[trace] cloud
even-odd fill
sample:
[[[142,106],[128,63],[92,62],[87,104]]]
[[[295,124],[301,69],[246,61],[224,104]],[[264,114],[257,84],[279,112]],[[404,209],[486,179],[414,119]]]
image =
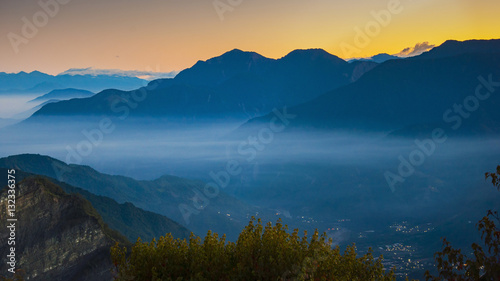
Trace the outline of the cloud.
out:
[[[360,61],[373,61],[379,63],[383,62],[390,59],[396,59],[393,57],[398,57],[403,58],[417,56],[421,54],[434,48],[436,46],[430,44],[426,41],[424,42],[415,44],[415,46],[411,47],[404,48],[403,50],[398,53],[390,55],[383,53],[370,57],[356,57],[345,60],[349,62]]]
[[[103,75],[115,76],[130,77],[136,77],[142,79],[148,80],[152,80],[164,78],[171,78],[175,77],[178,73],[178,71],[164,72],[145,71],[129,70],[107,69],[97,69],[90,67],[86,68],[72,68],[63,72],[57,75],[90,75],[94,76]]]
[[[429,42],[421,42],[423,43],[418,43],[413,47],[408,47],[404,49],[400,52],[396,54],[395,55],[395,56],[402,57],[409,57],[416,56],[422,54],[422,53],[430,50],[436,46],[434,45],[430,45]]]

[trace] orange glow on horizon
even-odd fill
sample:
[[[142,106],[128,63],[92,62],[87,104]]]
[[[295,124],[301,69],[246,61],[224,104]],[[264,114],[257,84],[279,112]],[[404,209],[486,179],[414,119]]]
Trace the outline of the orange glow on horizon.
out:
[[[256,52],[271,58],[280,58],[295,49],[321,48],[344,59],[352,57],[368,57],[382,52],[393,54],[418,43],[427,41],[431,44],[438,45],[449,39],[459,40],[500,38],[500,17],[496,16],[500,8],[500,2],[495,0],[473,1],[463,0],[422,1],[399,0],[366,0],[349,3],[338,0],[317,0],[304,2],[299,0],[245,1],[220,15],[211,1],[169,1],[147,0],[143,1],[93,0],[73,0],[59,6],[59,11],[52,17],[48,17],[47,24],[39,27],[35,35],[17,46],[19,53],[15,52],[8,34],[22,35],[23,17],[31,21],[36,13],[43,10],[36,1],[21,0],[0,3],[0,30],[4,36],[0,43],[1,72],[13,72],[37,70],[51,74],[57,74],[70,68],[94,67],[107,69],[172,71],[185,69],[200,60],[205,60],[235,48]],[[373,15],[387,10],[391,4],[400,6],[401,12],[392,14],[386,26],[379,23],[379,29],[372,29],[373,36],[369,35],[369,42],[361,47],[355,44],[356,29],[364,30],[376,20]],[[356,47],[356,51],[348,57],[341,47],[347,44]]]

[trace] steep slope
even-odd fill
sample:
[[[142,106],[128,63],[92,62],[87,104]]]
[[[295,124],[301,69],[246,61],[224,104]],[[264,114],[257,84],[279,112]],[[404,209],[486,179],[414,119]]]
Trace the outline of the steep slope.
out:
[[[78,194],[89,200],[103,218],[103,219],[110,227],[119,231],[131,241],[136,241],[139,237],[144,241],[150,241],[154,238],[158,239],[160,236],[164,236],[167,233],[171,233],[173,237],[182,239],[189,238],[190,231],[176,222],[164,216],[138,208],[131,203],[127,202],[120,204],[108,197],[104,196],[98,196],[79,188],[63,183],[58,183],[64,191],[70,194]]]
[[[146,242],[164,235],[169,232],[176,238],[188,238],[191,232],[177,223],[164,216],[151,212],[145,211],[128,202],[121,204],[108,197],[95,195],[87,191],[56,180],[52,178],[45,178],[63,189],[67,194],[75,194],[84,198],[89,201],[92,205],[102,217],[105,223],[111,228],[121,233],[130,241],[136,241],[139,237]],[[18,182],[30,176],[36,176],[33,174],[27,173],[21,170],[16,170],[16,178]],[[0,168],[0,174],[7,175],[8,168]],[[1,182],[0,185],[4,186],[8,184]]]
[[[16,217],[15,253],[17,261],[16,267],[25,270],[28,280],[111,280],[109,249],[115,242],[127,243],[124,237],[109,229],[89,202],[77,196],[67,194],[58,186],[45,179],[37,177],[30,177],[18,183],[16,187]],[[10,217],[7,211],[8,188],[4,188],[0,194],[0,220],[5,221]],[[0,251],[6,253],[11,252],[7,243],[9,232],[4,231],[1,235],[1,242]],[[3,272],[7,272],[7,263],[1,263],[0,268]]]
[[[0,158],[0,167],[13,168],[30,173],[47,176],[98,195],[109,197],[121,203],[130,202],[140,208],[166,216],[188,227],[196,233],[202,235],[210,229],[226,234],[234,239],[247,221],[247,215],[259,211],[226,194],[221,189],[218,195],[212,198],[207,198],[203,195],[205,183],[171,176],[165,176],[153,181],[140,181],[127,177],[102,174],[87,166],[73,165],[68,165],[58,160],[45,156],[28,154]],[[188,206],[193,212],[185,218],[186,213],[181,211],[183,206]],[[195,208],[201,203],[202,205],[200,209]]]

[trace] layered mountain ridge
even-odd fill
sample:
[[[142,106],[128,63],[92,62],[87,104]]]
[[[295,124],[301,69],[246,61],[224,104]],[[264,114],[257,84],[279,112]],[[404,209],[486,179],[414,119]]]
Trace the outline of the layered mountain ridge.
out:
[[[106,224],[126,237],[129,241],[134,242],[139,238],[146,240],[150,240],[164,235],[169,232],[176,238],[188,238],[191,232],[177,223],[164,216],[138,208],[131,203],[127,202],[120,204],[109,197],[96,195],[83,189],[59,181],[54,178],[43,176],[44,179],[49,181],[58,186],[67,194],[75,194],[84,198],[89,201],[102,217]],[[6,166],[17,168],[16,173],[17,182],[29,177],[34,177],[44,173],[28,173],[19,169],[19,165],[8,163]],[[8,170],[5,166],[0,164],[0,173],[7,174]],[[15,156],[9,158],[11,159],[17,157],[27,159],[25,154],[24,156]],[[34,160],[34,157],[29,158]],[[32,171],[33,169],[26,168]]]
[[[68,165],[61,161],[45,156],[28,154],[0,158],[0,167],[19,169],[25,172],[49,177],[78,188],[82,189],[98,196],[92,196],[82,191],[83,196],[96,203],[110,221],[116,227],[124,223],[112,218],[118,214],[110,212],[110,202],[106,202],[107,199],[98,197],[105,196],[113,199],[120,203],[122,212],[127,214],[131,206],[122,203],[129,202],[142,209],[166,216],[178,223],[158,218],[139,211],[134,211],[135,215],[142,215],[134,218],[130,217],[130,223],[135,222],[134,226],[140,226],[140,219],[147,216],[154,217],[144,223],[163,223],[163,227],[155,226],[160,230],[172,232],[174,237],[185,238],[189,235],[186,229],[176,223],[189,227],[197,234],[202,235],[210,229],[220,229],[230,237],[237,235],[236,231],[246,223],[246,215],[251,212],[255,213],[256,209],[228,195],[222,191],[214,198],[210,200],[209,205],[188,216],[189,220],[185,219],[184,213],[180,209],[181,204],[192,206],[198,192],[203,192],[205,184],[200,181],[190,180],[172,176],[164,176],[152,181],[141,181],[123,176],[114,176],[100,173],[90,167],[72,164]],[[130,235],[131,227],[122,227],[123,231]],[[68,188],[68,192],[80,192],[76,189]],[[226,213],[231,213],[233,217],[226,217]],[[147,237],[154,236],[150,233]],[[147,229],[155,229],[151,226]]]

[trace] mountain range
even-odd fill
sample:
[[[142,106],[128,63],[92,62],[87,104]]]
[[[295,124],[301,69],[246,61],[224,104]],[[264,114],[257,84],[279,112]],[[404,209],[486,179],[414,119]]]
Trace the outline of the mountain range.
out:
[[[192,67],[182,71],[173,79],[154,80],[147,87],[128,92],[113,90],[105,90],[90,98],[56,103],[45,106],[34,115],[33,119],[42,116],[66,116],[71,115],[116,116],[119,108],[128,103],[135,103],[134,96],[140,96],[140,105],[131,110],[131,116],[168,117],[190,120],[202,118],[233,118],[241,120],[261,115],[277,107],[295,105],[310,100],[325,92],[349,84],[377,65],[372,62],[358,62],[350,64],[343,60],[322,50],[317,49],[307,50],[296,50],[277,60],[266,58],[254,52],[246,52],[235,49],[218,57],[198,62]],[[142,95],[147,97],[142,101]]]
[[[65,71],[58,75],[90,75],[94,76],[101,75],[113,76],[124,77],[135,77],[141,79],[148,80],[152,80],[166,78],[173,78],[179,72],[177,71],[166,72],[150,71],[126,70],[112,69],[98,69],[91,67],[86,68],[72,68]]]
[[[33,122],[45,116],[119,116],[122,108],[133,103],[140,104],[129,111],[131,116],[138,117],[168,118],[193,122],[204,119],[233,119],[242,121],[264,115],[274,108],[289,107],[298,117],[291,126],[324,129],[344,129],[392,132],[396,131],[413,133],[411,128],[439,125],[457,125],[459,116],[455,112],[444,114],[456,104],[463,104],[465,98],[472,94],[481,81],[500,78],[498,66],[500,40],[474,40],[465,42],[448,41],[419,56],[404,59],[390,60],[380,64],[363,61],[349,63],[322,50],[296,50],[277,60],[266,58],[256,53],[233,50],[215,58],[198,62],[192,67],[182,71],[174,79],[163,79],[150,82],[148,86],[135,91],[127,92],[108,89],[89,98],[59,102],[46,105],[36,112],[27,122]],[[468,119],[460,133],[494,132],[498,130],[498,113],[494,109],[495,95],[490,100],[480,105],[477,112]],[[272,114],[260,119],[250,120],[250,124],[268,120]],[[134,95],[146,97],[138,102],[133,100]]]
[[[493,94],[500,80],[500,40],[470,41],[463,42],[449,41],[417,57],[386,61],[367,73],[356,82],[329,92],[298,106],[289,108],[288,112],[297,116],[289,126],[299,128],[313,128],[331,130],[338,129],[356,131],[378,131],[387,132],[399,130],[411,134],[417,133],[415,129],[426,127],[435,128],[439,126],[461,134],[500,133],[500,114],[496,106],[499,101],[498,95]],[[268,122],[274,115],[269,113],[267,116],[250,120],[245,126],[249,127],[264,122]],[[457,107],[464,108],[465,113],[460,113]],[[479,86],[481,91],[475,94]]]
[[[52,75],[46,74],[38,71],[34,71],[29,73],[24,72],[14,73],[10,73],[0,72],[0,95],[14,94],[17,95],[23,94],[27,95],[44,94],[57,89],[75,88],[89,91],[96,92],[111,88],[125,90],[132,90],[146,85],[148,81],[134,77],[110,75],[72,75],[68,74]]]

